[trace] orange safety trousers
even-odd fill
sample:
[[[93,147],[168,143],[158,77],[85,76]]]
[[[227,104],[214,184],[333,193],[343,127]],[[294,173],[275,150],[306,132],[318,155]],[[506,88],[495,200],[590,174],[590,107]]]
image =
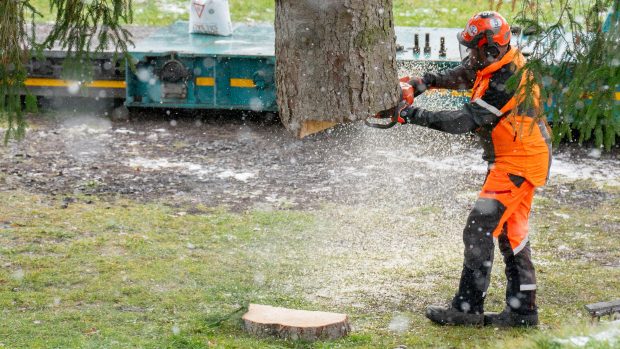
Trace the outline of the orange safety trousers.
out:
[[[473,209],[468,216],[468,220],[463,232],[464,252],[464,263],[458,291],[452,302],[453,307],[462,311],[483,314],[483,306],[490,280],[494,254],[495,242],[497,242],[504,259],[507,283],[506,294],[506,305],[516,312],[527,314],[536,313],[536,280],[534,268],[531,259],[531,251],[528,236],[528,222],[535,186],[524,177],[508,173],[500,169],[492,168],[488,173],[482,189]]]
[[[500,217],[496,227],[492,234],[494,238],[498,238],[505,228],[505,233],[512,249],[515,254],[521,251],[523,244],[528,241],[528,221],[534,194],[535,188],[529,181],[525,180],[518,186],[510,179],[510,175],[504,172],[491,169],[481,191],[479,197],[495,200],[501,203],[504,207],[503,213]]]

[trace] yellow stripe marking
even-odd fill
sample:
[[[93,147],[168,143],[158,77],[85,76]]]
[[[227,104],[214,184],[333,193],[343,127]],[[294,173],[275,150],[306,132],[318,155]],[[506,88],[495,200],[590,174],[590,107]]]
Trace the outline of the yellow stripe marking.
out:
[[[447,96],[449,95],[453,97],[470,97],[472,92],[470,91],[459,91],[455,90],[439,89],[432,89],[428,91],[428,93],[433,94],[435,94],[443,96]]]
[[[212,77],[197,77],[196,80],[196,85],[199,86],[215,86],[215,79]]]
[[[252,88],[256,87],[253,80],[249,79],[238,79],[232,78],[234,79],[230,79],[230,86],[233,87]]]
[[[471,95],[471,91],[451,91],[451,95],[455,97],[470,97]]]
[[[69,84],[64,81],[61,80],[51,79],[29,78],[25,81],[25,86],[45,86],[58,87],[69,86]]]
[[[447,90],[441,89],[432,89],[428,91],[430,94],[434,94],[445,95],[448,93],[452,95],[450,96],[457,97],[470,97],[472,92],[473,91],[452,91],[448,92]],[[616,91],[618,92],[615,92],[615,100],[620,100],[620,91]],[[591,95],[587,94],[583,96],[586,99],[591,99],[592,97]]]
[[[57,79],[35,78],[28,78],[25,82],[25,86],[48,87],[67,87],[76,83],[75,81],[69,81]],[[105,80],[97,80],[84,84],[85,87],[96,88],[116,88],[123,89],[127,87],[125,81]]]
[[[94,81],[90,83],[86,83],[85,85],[86,87],[97,88],[117,88],[122,89],[126,88],[126,82],[124,81],[116,81],[104,80],[100,80],[98,81]]]

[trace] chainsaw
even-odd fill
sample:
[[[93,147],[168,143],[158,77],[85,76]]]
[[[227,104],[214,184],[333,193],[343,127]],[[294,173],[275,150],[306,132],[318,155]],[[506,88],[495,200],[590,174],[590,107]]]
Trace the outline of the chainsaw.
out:
[[[388,129],[394,126],[399,123],[403,123],[403,121],[399,122],[400,116],[394,114],[393,109],[388,109],[388,110],[380,112],[376,114],[372,117],[365,120],[365,125],[375,128],[384,129]],[[408,75],[399,79],[401,91],[401,101],[405,101],[408,105],[412,105],[414,101],[414,88],[409,84],[410,78]],[[368,119],[390,119],[390,123],[376,122],[372,122]]]

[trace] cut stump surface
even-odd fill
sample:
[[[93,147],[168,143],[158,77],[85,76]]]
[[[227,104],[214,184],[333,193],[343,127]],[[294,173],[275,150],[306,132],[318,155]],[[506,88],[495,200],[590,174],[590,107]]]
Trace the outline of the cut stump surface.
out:
[[[350,325],[346,314],[333,313],[327,312],[298,310],[255,304],[250,304],[248,311],[242,318],[245,324],[246,331],[253,335],[262,336],[266,336],[271,335],[286,339],[313,341],[320,339],[337,339],[347,335],[350,331]]]
[[[322,131],[337,125],[337,122],[325,121],[319,121],[309,120],[303,122],[300,130],[297,136],[301,139],[305,137]]]

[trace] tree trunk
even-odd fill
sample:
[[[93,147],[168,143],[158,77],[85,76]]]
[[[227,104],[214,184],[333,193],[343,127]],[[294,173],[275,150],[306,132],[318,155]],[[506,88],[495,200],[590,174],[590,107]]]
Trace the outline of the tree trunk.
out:
[[[297,136],[301,137],[342,122],[360,120],[397,104],[400,95],[395,57],[396,49],[392,10],[392,0],[276,0],[276,17],[275,22],[276,44],[275,48],[277,96],[281,120],[287,128]]]
[[[256,304],[250,304],[247,313],[242,317],[247,332],[256,336],[262,337],[270,335],[286,339],[312,341],[323,339],[337,339],[347,335],[351,330],[347,315],[343,314],[324,312],[299,310]]]

